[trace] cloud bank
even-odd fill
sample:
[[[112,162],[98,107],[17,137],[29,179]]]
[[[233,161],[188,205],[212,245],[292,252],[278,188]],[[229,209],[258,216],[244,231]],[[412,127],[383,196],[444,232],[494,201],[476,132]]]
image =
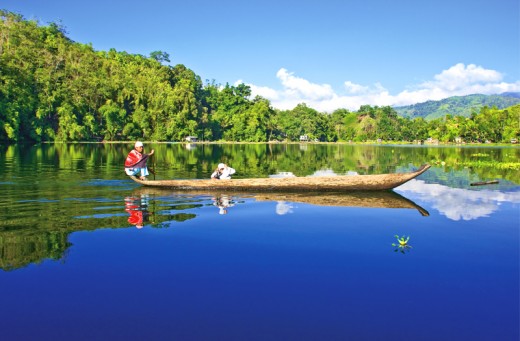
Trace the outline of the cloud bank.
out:
[[[281,90],[249,84],[253,97],[259,95],[269,100],[274,108],[284,110],[293,109],[298,103],[305,103],[310,107],[322,112],[331,112],[340,108],[345,108],[352,111],[359,109],[360,105],[385,106],[398,106],[414,104],[432,100],[439,100],[453,96],[462,96],[472,94],[497,94],[505,92],[520,92],[520,81],[513,83],[507,83],[503,81],[503,76],[500,72],[472,64],[467,65],[459,63],[435,75],[432,80],[418,84],[397,94],[392,94],[379,83],[368,86],[354,83],[350,81],[344,81],[342,92],[337,92],[328,84],[317,84],[305,79],[298,77],[284,68],[280,69],[276,75],[281,84]]]

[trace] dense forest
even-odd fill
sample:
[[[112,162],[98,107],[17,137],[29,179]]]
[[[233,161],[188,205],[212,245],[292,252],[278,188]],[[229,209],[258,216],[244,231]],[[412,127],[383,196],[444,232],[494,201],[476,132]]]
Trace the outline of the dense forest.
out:
[[[495,107],[499,109],[503,109],[520,103],[520,93],[514,93],[511,92],[498,95],[487,95],[477,94],[462,96],[454,96],[444,99],[436,101],[429,101],[408,106],[394,107],[400,116],[411,118],[422,117],[428,120],[445,117],[446,115],[470,117],[474,112],[479,111],[483,106],[491,107]]]
[[[258,96],[252,99],[250,86],[240,84],[235,86],[218,84],[214,81],[203,82],[193,71],[181,64],[170,66],[170,55],[161,51],[152,51],[149,56],[130,54],[112,49],[108,51],[97,51],[89,44],[77,43],[68,38],[63,27],[54,23],[44,26],[35,21],[25,20],[21,15],[0,9],[0,141],[9,143],[59,141],[108,141],[141,139],[151,141],[182,141],[188,136],[195,136],[204,141],[243,141],[256,142],[279,141],[298,141],[302,135],[313,141],[360,141],[390,140],[411,141],[431,138],[452,143],[457,137],[467,142],[507,142],[520,136],[520,104],[503,109],[487,106],[471,113],[469,117],[458,116],[453,113],[431,120],[402,117],[394,108],[363,105],[355,113],[341,108],[331,113],[319,112],[302,103],[291,110],[276,110],[267,99]]]

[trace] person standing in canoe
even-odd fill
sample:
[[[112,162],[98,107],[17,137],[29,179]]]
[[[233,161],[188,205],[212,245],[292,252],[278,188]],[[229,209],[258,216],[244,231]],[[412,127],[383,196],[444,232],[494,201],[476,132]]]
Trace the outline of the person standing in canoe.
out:
[[[140,173],[139,180],[145,180],[149,173],[147,166],[147,161],[150,156],[154,154],[154,149],[148,154],[144,154],[144,147],[142,142],[138,141],[135,143],[134,150],[130,151],[125,161],[125,171],[127,175],[132,176],[136,176]]]
[[[232,168],[223,163],[220,163],[215,171],[211,174],[211,179],[231,179],[231,175],[235,173],[235,169]]]

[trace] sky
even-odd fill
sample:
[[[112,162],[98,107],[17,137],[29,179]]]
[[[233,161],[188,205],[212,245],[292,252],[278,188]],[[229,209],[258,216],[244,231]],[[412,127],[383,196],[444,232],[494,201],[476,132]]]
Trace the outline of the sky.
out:
[[[42,26],[54,22],[63,26],[69,38],[79,43],[90,44],[97,51],[115,50],[148,56],[153,50],[169,53],[171,65],[182,64],[194,71],[205,82],[235,85],[241,83],[249,85],[253,94],[267,98],[276,109],[291,109],[301,102],[321,112],[331,112],[340,108],[356,111],[361,105],[398,106],[471,94],[495,94],[520,91],[520,0],[284,0],[189,0],[103,0],[1,0],[0,8],[20,14],[27,20],[37,20]]]

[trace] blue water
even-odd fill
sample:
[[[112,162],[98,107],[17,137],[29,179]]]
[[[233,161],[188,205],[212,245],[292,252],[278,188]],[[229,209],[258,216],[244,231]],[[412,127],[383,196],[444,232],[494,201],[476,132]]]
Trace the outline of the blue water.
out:
[[[150,214],[140,229],[126,221],[132,216],[125,209],[126,190],[102,201],[100,197],[89,199],[96,205],[74,216],[74,220],[98,220],[102,224],[108,216],[121,221],[121,228],[99,226],[97,230],[72,232],[68,240],[72,243],[61,260],[47,260],[12,271],[0,271],[0,287],[3,292],[0,324],[2,340],[476,340],[519,340],[519,205],[517,193],[509,193],[510,199],[501,202],[493,191],[465,193],[471,200],[448,205],[452,212],[441,208],[454,194],[449,189],[435,201],[423,194],[429,187],[420,183],[421,191],[414,187],[395,190],[429,211],[429,216],[423,216],[413,208],[328,207],[296,202],[258,201],[249,196],[228,197],[227,214],[221,214],[212,195],[169,194],[134,196],[137,208]],[[410,236],[410,248],[402,250],[393,246],[395,235]],[[475,193],[493,208],[479,214],[479,206],[472,208]],[[72,196],[64,205],[78,205]]]
[[[317,193],[287,197],[231,193],[180,193],[145,190],[122,174],[126,144],[45,144],[38,146],[0,146],[0,292],[0,341],[91,340],[284,340],[321,340],[518,341],[520,337],[520,189],[516,173],[509,168],[493,169],[493,165],[517,164],[520,148],[401,147],[338,145],[202,145],[188,151],[180,144],[155,144],[158,178],[206,178],[222,158],[235,167],[240,177],[276,175],[283,171],[301,175],[327,173],[405,171],[432,160],[432,168],[387,196],[337,197]],[[499,178],[501,184],[471,188],[470,182]],[[461,162],[470,162],[481,160],[484,168],[464,167]],[[407,247],[399,248],[395,236],[409,238]],[[315,199],[327,199],[324,206]]]

